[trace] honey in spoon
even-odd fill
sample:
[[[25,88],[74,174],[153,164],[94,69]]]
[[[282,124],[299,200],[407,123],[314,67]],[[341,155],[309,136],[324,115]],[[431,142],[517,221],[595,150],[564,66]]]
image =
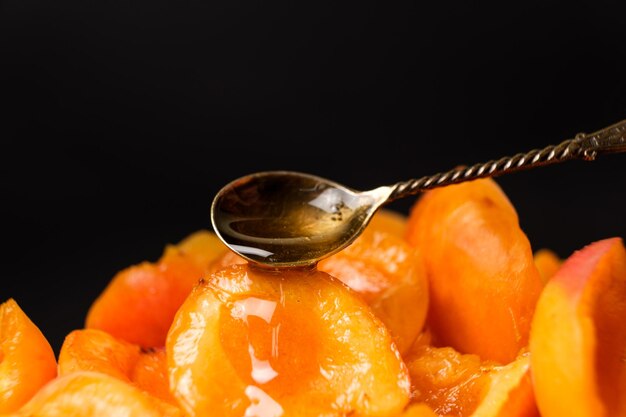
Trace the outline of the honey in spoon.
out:
[[[374,213],[388,197],[390,190],[388,186],[367,192],[360,193],[325,179],[311,175],[287,171],[274,171],[258,173],[235,180],[222,189],[214,200],[212,208],[213,227],[224,242],[233,250],[250,261],[273,266],[304,266],[338,251],[353,241],[359,234],[363,224],[367,224]]]
[[[360,235],[378,209],[387,202],[434,188],[476,179],[495,176],[573,159],[594,160],[599,154],[626,152],[626,120],[588,135],[581,134],[560,144],[446,172],[361,192],[350,189],[339,184],[313,175],[290,171],[271,171],[252,174],[233,181],[220,190],[213,200],[211,211],[211,220],[216,233],[228,247],[249,261],[268,267],[291,267],[312,265],[346,247]]]

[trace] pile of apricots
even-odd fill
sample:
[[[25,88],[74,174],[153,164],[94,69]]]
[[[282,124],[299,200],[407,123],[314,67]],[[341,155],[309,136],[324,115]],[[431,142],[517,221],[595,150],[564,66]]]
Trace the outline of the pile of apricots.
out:
[[[92,304],[83,327],[67,335],[57,358],[43,334],[11,298],[0,306],[0,415],[16,417],[89,416],[289,417],[293,416],[412,417],[452,416],[459,417],[626,417],[626,251],[620,237],[590,243],[564,260],[548,249],[533,251],[510,201],[493,180],[485,179],[425,192],[416,202],[408,217],[384,210],[375,215],[366,231],[351,246],[311,267],[280,271],[255,267],[226,249],[211,231],[196,232],[177,245],[168,246],[157,263],[145,262],[120,271]]]

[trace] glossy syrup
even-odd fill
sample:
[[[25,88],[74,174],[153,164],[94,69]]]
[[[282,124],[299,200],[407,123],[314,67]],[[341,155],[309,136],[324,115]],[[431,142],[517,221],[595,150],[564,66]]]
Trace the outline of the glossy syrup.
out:
[[[318,357],[319,322],[309,309],[302,309],[299,301],[292,299],[292,291],[283,289],[283,285],[288,288],[294,286],[293,282],[300,280],[308,281],[315,278],[309,275],[318,273],[289,270],[282,270],[272,273],[249,271],[247,278],[252,287],[250,293],[258,295],[226,296],[228,300],[223,305],[221,316],[221,341],[228,358],[244,384],[243,394],[246,398],[244,416],[267,417],[279,417],[287,414],[290,402],[285,403],[285,397],[289,397],[299,392],[298,396],[307,394],[309,381],[320,376]]]
[[[313,176],[286,176],[273,173],[250,177],[240,182],[234,182],[225,188],[213,208],[216,229],[228,245],[237,252],[250,260],[278,266],[304,265],[307,260],[321,257],[344,245],[348,239],[352,239],[373,208],[374,200],[370,196],[357,194],[351,190],[323,181]]]

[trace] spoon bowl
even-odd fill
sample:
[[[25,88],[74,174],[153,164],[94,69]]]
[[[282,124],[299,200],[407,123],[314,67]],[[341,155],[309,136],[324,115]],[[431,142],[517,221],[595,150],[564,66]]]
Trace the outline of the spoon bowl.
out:
[[[226,185],[214,198],[211,210],[211,221],[218,236],[228,247],[249,261],[276,267],[307,266],[346,247],[361,233],[379,207],[388,200],[393,187],[380,187],[371,191],[359,192],[323,178],[308,174],[291,171],[267,171],[253,174],[239,178]]]
[[[471,166],[458,168],[446,172],[381,187],[369,191],[359,192],[324,178],[292,171],[271,171],[252,174],[233,181],[220,190],[212,202],[211,219],[214,230],[222,241],[232,250],[251,262],[270,267],[293,267],[314,265],[318,261],[339,251],[347,246],[362,233],[376,211],[385,203],[430,189],[485,177],[492,177],[508,173],[561,162],[573,159],[593,160],[599,155],[626,151],[626,119],[589,135],[581,133],[558,144]]]

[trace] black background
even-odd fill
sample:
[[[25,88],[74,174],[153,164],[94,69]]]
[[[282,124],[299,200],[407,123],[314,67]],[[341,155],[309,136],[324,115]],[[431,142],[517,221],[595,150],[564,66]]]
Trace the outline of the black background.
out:
[[[346,2],[170,1],[0,0],[0,63],[2,111],[0,161],[1,276],[0,299],[13,296],[58,350],[65,334],[82,325],[88,307],[116,271],[143,260],[156,260],[167,243],[178,241],[195,230],[209,227],[209,204],[219,188],[232,179],[258,170],[291,169],[325,176],[357,189],[366,189],[556,143],[581,131],[589,132],[626,118],[626,25],[617,3],[532,1],[491,4],[462,1],[428,2]],[[500,178],[499,182],[514,204],[534,248],[549,247],[564,256],[597,239],[626,235],[626,155],[610,155],[590,164],[576,161]],[[406,213],[414,199],[408,198],[391,206]]]

